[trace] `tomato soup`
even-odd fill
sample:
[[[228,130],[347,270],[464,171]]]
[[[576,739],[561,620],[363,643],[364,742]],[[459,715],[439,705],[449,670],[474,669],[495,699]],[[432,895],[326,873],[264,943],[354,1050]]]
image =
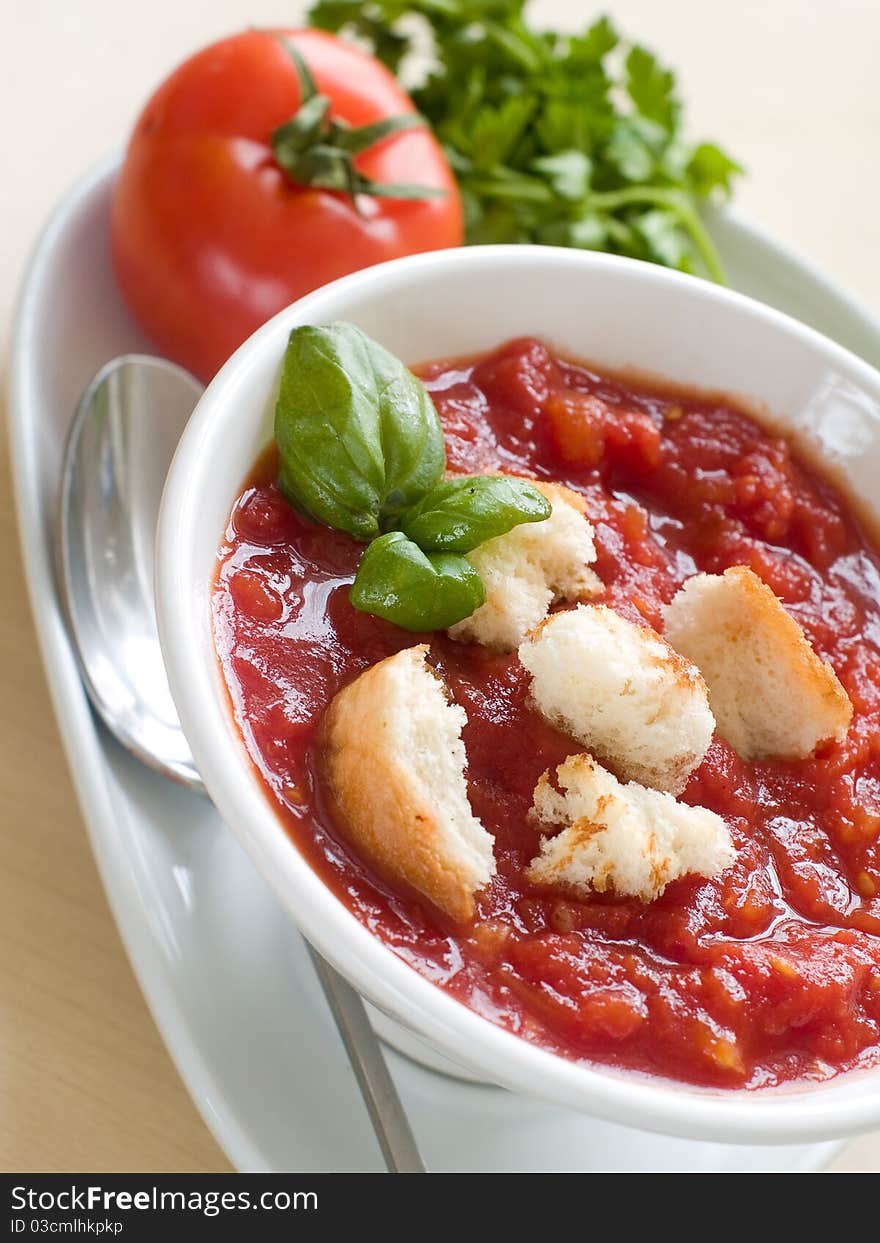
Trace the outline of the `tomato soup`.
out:
[[[456,927],[426,903],[388,888],[348,847],[323,797],[315,732],[332,695],[371,664],[422,639],[350,607],[347,594],[363,545],[295,514],[275,488],[276,460],[270,453],[258,463],[234,507],[221,553],[214,595],[215,638],[234,713],[248,751],[295,847],[356,917],[415,970],[493,1022],[562,1055],[714,1086],[753,1087],[816,1079],[880,1061],[880,556],[846,500],[791,448],[730,401],[610,378],[559,357],[538,341],[526,338],[477,359],[430,364],[419,369],[441,415],[450,469],[469,472],[503,471],[561,482],[583,494],[595,533],[606,604],[660,629],[662,608],[691,574],[747,564],[777,593],[820,655],[831,662],[855,706],[847,738],[800,762],[745,762],[717,736],[681,798],[722,814],[736,844],[736,862],[716,878],[682,877],[651,904],[598,893],[583,901],[528,884],[524,869],[539,850],[541,831],[528,817],[537,778],[581,747],[546,724],[528,703],[528,678],[517,659],[432,634],[430,658],[467,714],[468,791],[473,810],[496,840],[497,875],[478,896],[474,924]]]

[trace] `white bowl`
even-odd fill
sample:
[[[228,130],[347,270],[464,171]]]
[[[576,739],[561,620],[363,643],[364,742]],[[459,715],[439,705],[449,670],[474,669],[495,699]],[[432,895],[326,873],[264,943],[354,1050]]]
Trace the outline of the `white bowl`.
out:
[[[209,603],[217,553],[233,502],[251,465],[271,436],[273,402],[288,333],[294,325],[350,319],[410,363],[488,349],[515,335],[539,335],[565,352],[611,368],[631,366],[687,384],[741,395],[772,413],[776,424],[795,432],[849,481],[850,489],[877,513],[876,480],[880,471],[880,374],[818,333],[750,299],[678,273],[610,256],[552,248],[514,246],[450,250],[391,262],[337,281],[286,309],[246,341],[210,384],[185,431],[168,477],[158,531],[157,588],[160,630],[172,691],[200,772],[221,814],[306,937],[375,1005],[434,1049],[479,1077],[620,1123],[687,1137],[736,1142],[799,1142],[841,1135],[880,1124],[880,1069],[840,1076],[828,1083],[759,1091],[716,1091],[560,1058],[486,1021],[416,973],[369,932],[329,891],[292,844],[253,770],[231,715],[213,644]]]

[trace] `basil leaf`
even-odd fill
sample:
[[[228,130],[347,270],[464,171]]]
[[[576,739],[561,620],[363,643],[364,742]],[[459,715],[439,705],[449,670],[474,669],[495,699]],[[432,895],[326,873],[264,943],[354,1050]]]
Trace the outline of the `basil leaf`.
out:
[[[378,616],[410,631],[427,631],[445,629],[468,616],[485,601],[485,590],[478,572],[464,557],[446,553],[426,553],[399,531],[392,531],[374,540],[364,552],[349,598],[355,609]]]
[[[402,515],[399,522],[400,529],[423,550],[466,553],[488,540],[504,534],[517,525],[545,520],[551,513],[550,503],[535,487],[524,480],[505,476],[462,477],[443,481],[416,505]]]
[[[336,323],[325,327],[303,326],[292,330],[285,355],[275,415],[275,436],[280,452],[280,487],[290,501],[318,521],[365,541],[373,538],[405,508],[413,504],[441,479],[445,465],[445,448],[437,412],[424,386],[401,362],[352,324]]]

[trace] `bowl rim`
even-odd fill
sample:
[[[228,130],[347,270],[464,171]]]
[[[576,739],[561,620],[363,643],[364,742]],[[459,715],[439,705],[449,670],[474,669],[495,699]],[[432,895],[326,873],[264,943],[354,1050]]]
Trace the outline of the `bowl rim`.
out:
[[[206,388],[183,434],[166,480],[157,531],[156,590],[160,635],[173,697],[202,778],[222,817],[302,933],[368,1000],[445,1054],[506,1088],[586,1111],[606,1120],[682,1137],[741,1143],[806,1142],[868,1129],[880,1122],[880,1068],[849,1071],[821,1084],[804,1083],[764,1090],[714,1089],[558,1056],[492,1023],[418,973],[378,939],[329,890],[287,836],[253,766],[230,710],[213,710],[220,674],[212,638],[209,583],[194,588],[192,529],[201,487],[209,483],[212,447],[231,411],[242,417],[235,400],[240,383],[271,346],[281,328],[328,317],[324,310],[352,295],[382,297],[401,276],[425,281],[439,271],[473,275],[511,265],[527,270],[579,266],[584,273],[621,271],[658,290],[686,286],[704,300],[723,302],[770,328],[800,339],[880,399],[880,374],[851,352],[793,318],[737,292],[670,269],[615,256],[543,246],[499,245],[437,251],[398,259],[339,278],[281,311],[244,342]],[[839,1097],[839,1089],[858,1078],[867,1090]],[[215,666],[213,682],[204,658],[206,637]],[[266,410],[261,407],[249,416],[262,419]]]

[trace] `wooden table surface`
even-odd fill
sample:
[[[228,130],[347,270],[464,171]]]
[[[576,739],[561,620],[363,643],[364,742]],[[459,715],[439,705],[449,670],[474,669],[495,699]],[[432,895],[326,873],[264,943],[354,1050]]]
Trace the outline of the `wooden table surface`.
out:
[[[157,1034],[124,955],[91,858],[50,708],[22,580],[4,434],[0,472],[0,667],[3,671],[0,761],[0,1171],[224,1171],[230,1166],[199,1118]],[[880,182],[877,50],[880,46],[880,4],[875,0],[838,0],[832,8],[801,0],[663,0],[610,0],[605,4],[623,28],[660,52],[678,68],[694,133],[721,138],[750,170],[738,197],[739,207],[824,267],[880,312]],[[299,9],[295,3],[234,0],[154,0],[148,5],[122,5],[106,0],[35,0],[19,8],[0,49],[0,134],[5,161],[2,197],[3,245],[0,249],[0,336],[5,337],[23,264],[37,228],[54,201],[84,168],[120,146],[142,100],[173,64],[199,45],[243,26],[289,22]],[[834,1164],[834,1170],[880,1170],[879,1134],[852,1140]],[[536,0],[533,12],[545,23],[573,24],[593,7],[580,0]]]

